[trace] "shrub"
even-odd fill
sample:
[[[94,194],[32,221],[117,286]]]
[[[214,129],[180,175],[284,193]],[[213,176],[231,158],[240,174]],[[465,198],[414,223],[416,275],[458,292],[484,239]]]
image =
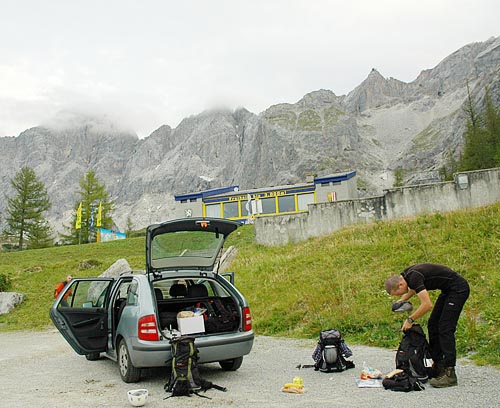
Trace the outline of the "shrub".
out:
[[[5,292],[9,290],[11,286],[11,282],[8,276],[4,275],[5,274],[0,274],[0,292]]]

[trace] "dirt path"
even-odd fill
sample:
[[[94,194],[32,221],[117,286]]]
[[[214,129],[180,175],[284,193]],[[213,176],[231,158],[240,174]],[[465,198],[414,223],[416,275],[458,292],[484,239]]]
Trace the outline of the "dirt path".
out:
[[[352,346],[356,368],[341,373],[325,374],[309,369],[297,370],[296,365],[312,363],[311,355],[315,345],[314,341],[257,337],[252,353],[246,357],[242,366],[237,372],[229,373],[221,371],[217,364],[203,366],[202,376],[208,380],[228,388],[226,393],[210,389],[205,395],[211,398],[189,397],[163,399],[166,395],[163,389],[167,374],[158,369],[146,371],[140,383],[127,385],[121,381],[116,363],[105,359],[91,362],[75,354],[57,331],[31,333],[24,332],[0,333],[0,370],[1,374],[0,407],[128,407],[127,390],[138,388],[147,388],[151,394],[146,407],[176,407],[181,402],[183,406],[202,407],[234,406],[239,407],[371,407],[423,407],[427,408],[448,406],[461,407],[500,407],[500,371],[490,367],[476,367],[462,360],[457,368],[460,386],[447,389],[437,389],[427,386],[424,392],[399,393],[378,389],[367,389],[357,388],[355,381],[359,376],[364,362],[386,373],[394,368],[394,351],[367,347]],[[302,376],[307,391],[303,396],[279,392],[285,382],[291,382],[294,376]]]

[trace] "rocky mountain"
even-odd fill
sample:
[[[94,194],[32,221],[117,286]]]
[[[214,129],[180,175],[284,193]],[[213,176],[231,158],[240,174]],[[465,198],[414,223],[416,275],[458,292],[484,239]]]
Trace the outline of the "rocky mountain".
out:
[[[457,158],[462,149],[465,124],[464,103],[467,97],[467,87],[478,105],[484,104],[484,94],[487,86],[495,103],[500,104],[500,36],[484,42],[467,45],[446,58],[435,67],[424,71],[411,83],[384,77],[374,68],[362,83],[347,95],[338,96],[328,89],[310,92],[295,104],[283,103],[272,106],[258,115],[244,109],[208,111],[186,118],[175,128],[164,125],[144,139],[139,139],[133,131],[122,129],[104,116],[99,118],[64,113],[47,124],[27,130],[16,137],[0,137],[0,187],[7,196],[11,194],[10,180],[22,166],[31,166],[46,185],[53,207],[48,217],[57,232],[70,222],[73,205],[78,199],[77,193],[80,176],[93,168],[118,205],[114,217],[118,228],[124,229],[129,215],[137,228],[169,218],[175,204],[174,195],[234,184],[238,184],[242,189],[300,182],[309,174],[325,175],[339,171],[357,170],[361,194],[376,194],[393,185],[393,171],[399,167],[405,168],[409,183],[438,169],[453,155]],[[0,204],[0,213],[6,208],[4,199]]]

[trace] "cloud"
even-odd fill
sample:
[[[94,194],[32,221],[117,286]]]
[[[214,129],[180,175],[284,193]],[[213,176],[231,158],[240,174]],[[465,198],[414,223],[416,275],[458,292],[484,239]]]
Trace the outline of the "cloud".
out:
[[[36,126],[62,110],[93,107],[115,117],[144,137],[165,123],[175,128],[183,118],[210,108],[214,105],[242,106],[257,114],[271,105],[283,102],[295,103],[306,93],[322,88],[329,89],[338,95],[345,94],[361,83],[375,66],[382,75],[408,82],[414,80],[421,70],[431,68],[454,51],[470,42],[482,41],[499,34],[497,17],[500,13],[500,3],[489,0],[478,0],[473,3],[463,0],[422,1],[413,3],[392,0],[343,2],[334,0],[290,0],[256,1],[226,0],[177,2],[154,0],[140,2],[135,0],[75,1],[54,0],[46,4],[32,0],[19,0],[2,5],[0,21],[0,135],[15,135],[29,127]]]

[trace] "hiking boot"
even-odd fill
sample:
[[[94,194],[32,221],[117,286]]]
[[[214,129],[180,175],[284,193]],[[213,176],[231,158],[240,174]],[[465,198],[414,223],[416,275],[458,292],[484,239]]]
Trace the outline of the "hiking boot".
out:
[[[458,386],[458,383],[454,367],[446,367],[443,372],[441,376],[431,379],[429,382],[430,385],[437,388],[442,388],[454,386]]]
[[[444,367],[442,367],[434,363],[430,371],[429,378],[429,379],[441,377],[444,373],[445,370]]]

